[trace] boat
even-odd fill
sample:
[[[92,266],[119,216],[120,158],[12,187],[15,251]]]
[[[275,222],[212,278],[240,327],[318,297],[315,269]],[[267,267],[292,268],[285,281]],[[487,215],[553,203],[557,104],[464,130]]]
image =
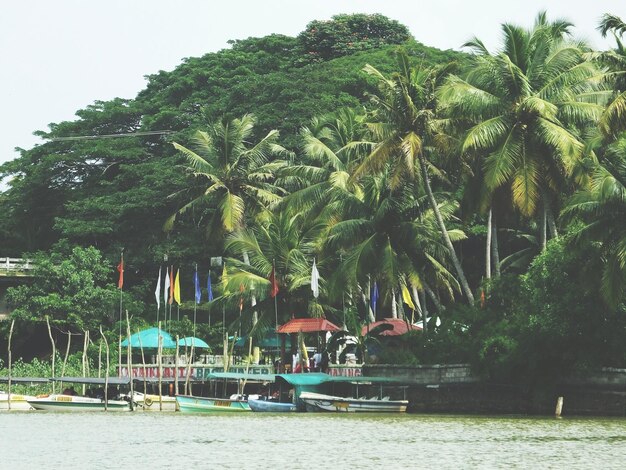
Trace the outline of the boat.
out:
[[[32,409],[27,400],[30,399],[35,398],[34,396],[18,394],[12,393],[10,402],[11,410],[28,410]],[[0,410],[8,410],[9,406],[8,393],[0,390]]]
[[[160,396],[153,394],[146,394],[139,392],[134,392],[133,397],[133,401],[136,405],[137,409],[149,411],[176,411],[176,398],[171,396],[165,395]],[[159,405],[159,400],[161,397],[161,408]]]
[[[249,399],[248,402],[250,409],[255,412],[293,412],[297,410],[296,404],[291,403],[283,403],[275,401],[270,400],[256,399]]]
[[[323,411],[346,412],[405,412],[408,405],[408,400],[390,400],[386,397],[381,399],[377,398],[348,398],[303,391],[299,397],[305,404],[307,411]]]
[[[57,411],[105,411],[105,400],[98,398],[92,398],[88,397],[57,394],[51,394],[49,395],[41,395],[28,400],[27,401],[30,406],[36,410]],[[107,400],[107,411],[131,411],[130,402],[125,400]]]
[[[242,399],[224,398],[211,398],[195,396],[181,395],[176,395],[176,401],[178,408],[181,412],[247,412],[252,411],[247,401]]]

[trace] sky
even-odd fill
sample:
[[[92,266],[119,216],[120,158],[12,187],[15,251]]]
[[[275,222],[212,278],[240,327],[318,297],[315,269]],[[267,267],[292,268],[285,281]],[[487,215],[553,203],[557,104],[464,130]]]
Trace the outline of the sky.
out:
[[[188,0],[5,0],[0,16],[0,163],[19,157],[14,147],[29,148],[42,141],[31,134],[37,130],[48,130],[48,123],[75,120],[75,112],[98,100],[109,100],[116,97],[133,98],[146,84],[145,76],[162,70],[171,71],[186,57],[196,57],[228,47],[227,40],[266,36],[273,33],[296,36],[313,20],[326,20],[339,13],[380,13],[407,26],[415,38],[424,44],[442,49],[456,49],[473,36],[480,37],[491,51],[499,47],[500,23],[507,22],[530,27],[538,11],[547,10],[550,19],[564,18],[575,24],[575,37],[586,39],[596,48],[611,48],[612,40],[602,38],[596,29],[600,16],[608,12],[626,19],[626,0],[381,0],[243,0],[227,2]]]

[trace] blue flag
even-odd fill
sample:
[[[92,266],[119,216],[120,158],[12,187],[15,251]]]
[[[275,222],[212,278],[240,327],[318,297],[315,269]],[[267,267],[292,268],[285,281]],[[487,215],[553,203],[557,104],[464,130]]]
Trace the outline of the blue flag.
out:
[[[209,269],[208,276],[207,284],[208,298],[208,302],[213,301],[213,295],[211,281],[211,273]]]
[[[376,311],[377,303],[379,296],[378,288],[376,282],[374,282],[374,284],[371,290],[370,300],[372,312],[374,313],[374,316],[376,316]]]
[[[195,271],[194,274],[195,297],[196,304],[199,304],[201,300],[201,291],[200,287],[199,278],[197,270],[197,266]]]

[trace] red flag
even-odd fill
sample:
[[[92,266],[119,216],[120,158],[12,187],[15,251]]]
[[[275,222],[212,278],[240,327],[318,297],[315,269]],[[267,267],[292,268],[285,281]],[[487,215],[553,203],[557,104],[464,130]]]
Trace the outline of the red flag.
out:
[[[277,279],[276,281],[275,269],[273,265],[271,273],[269,277],[269,280],[271,284],[270,289],[270,295],[273,299],[278,294],[279,290]]]
[[[117,269],[119,273],[118,288],[121,289],[123,288],[124,276],[124,266],[123,255],[122,253],[120,263],[118,264]]]
[[[484,290],[481,290],[481,294],[480,298],[481,302],[481,308],[484,308],[485,302],[485,295]]]
[[[168,302],[170,305],[173,304],[174,296],[174,273],[173,264],[171,267],[170,275],[169,273],[170,279],[170,285],[169,298]]]
[[[242,284],[240,284],[240,290],[241,294],[240,301],[240,314],[243,308],[244,298],[243,300],[244,285]]]

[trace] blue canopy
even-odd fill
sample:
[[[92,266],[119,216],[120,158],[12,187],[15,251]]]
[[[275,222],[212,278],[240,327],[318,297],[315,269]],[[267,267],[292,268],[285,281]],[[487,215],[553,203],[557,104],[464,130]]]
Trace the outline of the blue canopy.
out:
[[[194,348],[209,348],[209,345],[203,340],[196,337],[187,337],[179,339],[178,344],[179,346],[186,347],[190,347],[193,345]]]
[[[130,339],[130,343],[133,348],[143,347],[145,349],[158,349],[159,328],[150,328],[131,335]],[[176,348],[176,342],[174,341],[169,333],[161,329],[160,331],[160,335],[162,339],[162,348],[171,349]],[[128,338],[122,341],[122,347],[128,347]]]

